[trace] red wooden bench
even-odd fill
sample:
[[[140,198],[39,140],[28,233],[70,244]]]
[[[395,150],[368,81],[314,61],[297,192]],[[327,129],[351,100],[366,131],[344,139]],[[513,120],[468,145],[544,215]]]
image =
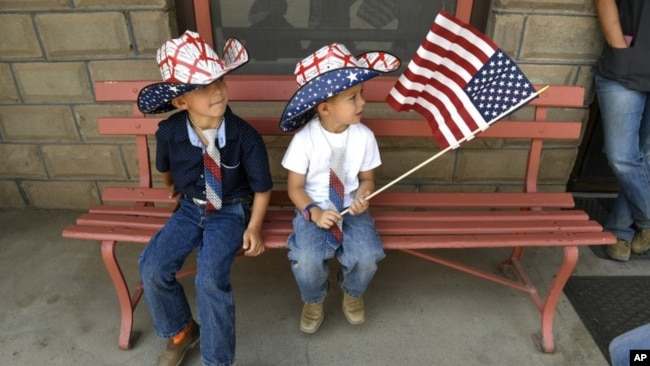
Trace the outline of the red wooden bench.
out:
[[[553,86],[529,105],[535,108],[534,121],[501,121],[479,135],[478,139],[522,139],[530,142],[522,192],[456,193],[400,192],[388,190],[371,199],[371,204],[377,227],[387,250],[399,250],[528,293],[541,315],[541,334],[537,334],[538,347],[545,352],[554,351],[553,322],[556,306],[565,284],[577,263],[579,246],[615,243],[615,238],[606,232],[583,211],[574,208],[574,200],[570,193],[537,193],[537,184],[543,141],[548,140],[577,140],[580,136],[581,122],[546,121],[549,107],[582,108],[584,93],[582,87]],[[98,129],[102,135],[130,135],[136,138],[140,183],[133,187],[106,187],[102,195],[103,204],[95,205],[62,232],[64,237],[100,241],[103,259],[117,292],[122,315],[118,346],[125,350],[132,346],[133,313],[142,294],[141,283],[131,292],[123,275],[115,253],[118,242],[146,243],[170,215],[170,202],[166,188],[152,188],[152,175],[148,142],[160,119],[138,115],[134,104],[135,116],[126,118],[98,118]],[[292,76],[229,76],[227,80],[232,101],[253,103],[286,102],[297,88]],[[502,269],[510,269],[517,275],[518,280],[484,271],[435,255],[431,249],[452,248],[504,248],[512,248],[510,256],[501,263]],[[525,247],[559,247],[564,256],[544,300],[525,272],[520,262]],[[285,191],[273,191],[271,203],[263,229],[268,248],[286,248],[285,241],[291,230],[292,206]],[[386,115],[382,118],[364,119],[378,137],[418,137],[432,139],[428,124],[424,120],[400,119]],[[96,101],[101,102],[134,102],[139,90],[152,81],[95,82]],[[364,95],[369,104],[382,102],[396,78],[378,77],[366,83]],[[285,136],[278,128],[278,114],[261,117],[247,117],[238,106],[235,111],[249,121],[264,136]],[[285,182],[275,182],[280,188]]]

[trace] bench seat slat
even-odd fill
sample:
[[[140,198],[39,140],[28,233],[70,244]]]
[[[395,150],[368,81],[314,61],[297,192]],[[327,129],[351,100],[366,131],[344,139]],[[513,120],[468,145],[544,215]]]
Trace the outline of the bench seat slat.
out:
[[[423,221],[414,220],[410,221],[377,220],[376,227],[380,235],[398,235],[406,232],[413,235],[432,235],[461,232],[467,233],[532,232],[555,231],[601,231],[600,225],[594,221],[582,220],[531,219],[527,220],[489,220],[477,221],[465,220],[461,217],[456,221],[435,221],[431,220]],[[162,227],[168,218],[143,216],[92,214],[83,214],[76,221],[77,225],[120,227],[151,229],[158,229]],[[291,232],[292,228],[291,222],[287,220],[283,221],[274,220],[266,223],[263,230],[266,233],[283,233],[287,235]]]
[[[413,193],[388,192],[383,192],[371,200],[372,207],[386,206],[387,207],[404,207],[408,208],[412,207],[453,208],[486,207],[515,208],[537,207],[554,208],[573,208],[575,205],[572,195],[568,193],[490,193],[486,192],[476,193],[421,192]]]
[[[119,215],[145,215],[155,217],[161,217],[170,218],[172,211],[172,207],[138,206],[133,205],[129,206],[117,205],[94,205],[89,208],[89,213]]]
[[[141,243],[148,243],[150,239],[157,231],[157,229],[140,229],[121,227],[89,226],[84,225],[71,225],[63,229],[62,236],[68,238],[107,241],[128,242]]]
[[[497,211],[397,211],[393,210],[387,211],[383,211],[379,209],[373,209],[372,216],[376,222],[389,220],[394,222],[427,221],[442,222],[463,220],[466,221],[486,221],[507,220],[511,221],[526,220],[589,220],[588,216],[584,211],[578,210],[533,210],[521,211],[517,210]],[[268,211],[265,217],[266,221],[291,221],[295,216],[294,211]]]
[[[389,221],[396,223],[405,222],[426,222],[441,223],[457,221],[464,222],[474,226],[473,222],[487,222],[492,223],[500,221],[506,221],[512,223],[520,221],[559,220],[579,222],[583,222],[589,219],[588,215],[583,211],[575,210],[548,210],[544,211],[477,211],[458,212],[436,211],[402,211],[398,213],[393,211],[375,211],[372,215],[376,222]],[[77,225],[96,225],[103,226],[118,225],[137,226],[142,224],[160,228],[171,215],[171,207],[131,206],[93,206],[88,213],[80,215],[77,221]],[[271,211],[266,213],[265,222],[282,222],[286,224],[295,217],[294,211]]]
[[[116,227],[114,226],[151,229],[160,229],[167,221],[169,217],[160,217],[125,215],[92,214],[83,214],[76,219],[76,225],[101,226]]]
[[[527,192],[523,193],[499,192],[476,192],[468,193],[446,192],[395,192],[387,191],[379,194],[370,200],[370,205],[374,211],[383,207],[398,208],[466,208],[493,207],[518,209],[538,207],[543,208],[574,208],[575,202],[571,193],[562,192],[558,193],[552,192]],[[273,191],[271,199],[271,205],[281,205],[294,206],[289,199],[286,191]]]
[[[385,249],[403,250],[408,249],[444,249],[491,248],[510,248],[522,246],[553,247],[588,245],[603,245],[612,243],[612,237],[602,232],[586,232],[582,233],[560,232],[553,233],[541,233],[527,234],[523,233],[511,234],[447,235],[422,236],[400,235],[387,236],[382,238]],[[265,235],[265,243],[267,248],[286,248],[286,236],[277,234]]]
[[[173,204],[176,200],[169,197],[169,190],[162,188],[150,188],[128,187],[105,187],[102,196],[103,201],[126,202],[140,202],[163,203],[168,203]]]

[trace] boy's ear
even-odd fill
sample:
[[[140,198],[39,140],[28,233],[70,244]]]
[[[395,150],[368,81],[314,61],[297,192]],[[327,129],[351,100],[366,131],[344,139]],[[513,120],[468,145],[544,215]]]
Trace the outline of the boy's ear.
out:
[[[328,101],[323,101],[316,106],[316,110],[319,115],[326,115],[329,111],[329,104],[326,102]]]
[[[183,96],[179,96],[173,99],[172,98],[171,104],[178,109],[184,110],[187,109],[187,104],[184,99]]]

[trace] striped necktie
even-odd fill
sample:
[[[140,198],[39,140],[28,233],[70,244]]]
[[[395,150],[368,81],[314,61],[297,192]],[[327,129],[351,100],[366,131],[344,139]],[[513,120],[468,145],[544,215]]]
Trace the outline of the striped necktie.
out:
[[[206,129],[202,131],[208,142],[204,155],[205,180],[206,184],[206,199],[207,197],[206,211],[217,210],[221,209],[223,196],[222,187],[222,182],[220,154],[216,144],[217,129]]]
[[[329,174],[330,183],[329,190],[329,199],[333,207],[330,207],[340,212],[344,209],[344,174],[345,168],[344,161],[345,147],[339,148],[332,148],[331,164]],[[327,242],[333,249],[337,249],[342,244],[343,238],[342,228],[343,222],[339,221],[329,229],[327,236]]]

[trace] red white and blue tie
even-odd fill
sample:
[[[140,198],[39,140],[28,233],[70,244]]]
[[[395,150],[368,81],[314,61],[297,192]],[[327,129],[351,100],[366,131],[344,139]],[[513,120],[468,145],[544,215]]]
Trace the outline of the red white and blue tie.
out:
[[[219,210],[222,205],[222,199],[223,195],[222,188],[222,182],[220,154],[216,144],[217,129],[206,129],[202,131],[208,142],[204,156],[205,177],[206,185],[206,196],[207,200],[206,207],[206,211]]]
[[[332,151],[331,164],[329,174],[330,183],[329,190],[329,199],[333,207],[330,207],[340,212],[344,209],[344,174],[345,170],[344,161],[345,147],[340,148],[333,148]],[[342,221],[339,221],[330,228],[327,234],[327,242],[332,248],[336,249],[343,243]]]

